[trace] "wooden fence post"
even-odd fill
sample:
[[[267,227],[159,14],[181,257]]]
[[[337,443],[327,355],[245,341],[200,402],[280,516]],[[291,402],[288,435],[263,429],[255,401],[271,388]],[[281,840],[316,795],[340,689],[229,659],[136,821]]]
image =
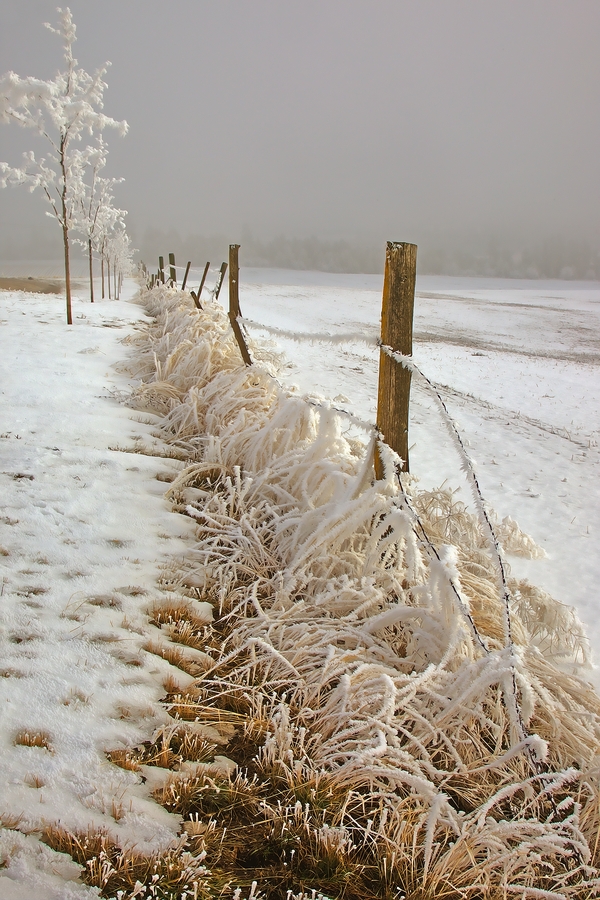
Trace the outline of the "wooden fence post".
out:
[[[237,318],[240,314],[239,297],[239,268],[238,253],[240,245],[233,244],[229,246],[229,315],[233,315]]]
[[[404,355],[412,355],[412,340],[417,248],[413,243],[387,242],[382,308],[381,343]],[[377,422],[377,426],[385,441],[403,460],[402,471],[409,471],[408,429],[411,374],[409,370],[381,350],[380,355]],[[383,464],[378,450],[375,456],[375,471],[377,479],[382,479],[384,472]]]
[[[191,261],[188,261],[186,267],[184,277],[182,284],[181,290],[184,291],[186,286],[188,276],[191,265]]]
[[[238,255],[239,245],[235,244],[229,246],[229,319],[241,353],[244,363],[248,366],[252,365],[252,361],[239,323],[238,318],[241,314],[239,302],[239,270]]]
[[[214,290],[214,294],[213,299],[216,300],[218,299],[224,278],[227,268],[227,263],[223,262],[220,268],[220,270]]]
[[[201,295],[205,282],[208,272],[211,263],[207,261],[197,293],[197,299],[199,308],[201,308],[200,301],[201,303]]]
[[[165,280],[164,271],[164,258],[161,256],[159,256],[159,266],[158,277],[161,283],[164,284]]]
[[[175,264],[175,257],[174,253],[169,253],[170,276],[170,280],[171,286],[176,286],[177,282],[177,278]]]

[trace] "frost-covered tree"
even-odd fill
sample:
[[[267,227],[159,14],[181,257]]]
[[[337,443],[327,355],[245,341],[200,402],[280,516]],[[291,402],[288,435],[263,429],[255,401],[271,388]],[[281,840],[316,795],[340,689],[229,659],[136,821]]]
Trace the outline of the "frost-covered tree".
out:
[[[93,152],[83,152],[79,168],[86,180],[81,180],[74,188],[75,199],[74,228],[84,238],[77,241],[84,246],[88,256],[90,289],[90,300],[94,303],[93,268],[93,251],[99,252],[104,266],[104,256],[102,249],[111,234],[117,226],[124,227],[123,222],[126,211],[113,207],[113,187],[124,180],[120,178],[103,178],[100,173],[106,165],[107,145],[100,134]],[[102,296],[104,297],[104,278]]]
[[[113,273],[114,295],[115,299],[119,299],[123,278],[131,273],[133,269],[133,256],[135,251],[131,245],[131,241],[124,227],[115,230],[111,237],[109,245],[110,258],[112,259]]]
[[[72,51],[77,32],[69,8],[59,9],[60,23],[56,29],[46,23],[46,27],[63,39],[65,69],[57,74],[53,80],[44,81],[31,77],[22,78],[11,71],[0,77],[0,121],[15,123],[34,130],[48,142],[50,151],[47,157],[36,157],[33,151],[25,153],[22,167],[0,163],[0,186],[5,187],[8,183],[28,185],[30,190],[41,189],[52,210],[48,214],[56,218],[62,230],[65,264],[67,323],[72,325],[70,271],[70,232],[74,224],[75,208],[84,178],[84,170],[95,148],[79,149],[83,136],[100,134],[107,127],[117,128],[123,135],[128,129],[126,121],[118,122],[102,113],[104,91],[107,86],[103,80],[108,68],[109,62],[91,75],[79,67]]]
[[[101,264],[102,298],[105,298],[105,275],[108,274],[108,289],[109,299],[111,298],[110,279],[110,266],[118,254],[115,249],[123,244],[123,240],[117,236],[126,234],[125,220],[126,211],[117,208],[112,205],[112,196],[110,193],[107,197],[107,202],[100,207],[93,247],[100,258]]]

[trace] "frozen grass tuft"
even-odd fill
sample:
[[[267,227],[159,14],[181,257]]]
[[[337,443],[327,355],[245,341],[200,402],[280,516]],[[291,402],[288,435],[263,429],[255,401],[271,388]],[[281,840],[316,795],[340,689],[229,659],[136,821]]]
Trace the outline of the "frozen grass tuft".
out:
[[[67,853],[83,867],[82,879],[88,884],[98,888],[101,896],[122,900],[131,900],[135,897],[159,897],[163,900],[181,900],[182,896],[204,898],[212,896],[203,890],[206,871],[201,858],[192,856],[178,847],[164,853],[151,856],[143,856],[132,850],[124,850],[118,846],[103,832],[71,833],[57,825],[46,828],[41,839],[55,851]]]
[[[29,747],[39,747],[51,751],[52,749],[50,736],[48,732],[42,731],[30,731],[24,730],[19,732],[15,735],[13,743],[17,746],[17,745]]]
[[[173,769],[185,762],[199,762],[212,760],[215,753],[215,745],[204,739],[201,734],[182,723],[159,729],[152,740],[134,749],[122,749],[110,751],[106,755],[110,761],[122,768],[137,772],[141,765],[155,766],[167,769]]]

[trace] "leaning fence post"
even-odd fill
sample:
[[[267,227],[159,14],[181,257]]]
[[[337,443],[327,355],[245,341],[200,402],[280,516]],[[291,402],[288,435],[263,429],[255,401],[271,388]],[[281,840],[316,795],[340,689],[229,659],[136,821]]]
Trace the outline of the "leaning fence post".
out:
[[[171,286],[176,286],[177,282],[177,279],[175,263],[175,257],[174,253],[169,253],[170,276],[170,280]]]
[[[202,292],[208,272],[210,264],[211,263],[207,261],[197,293],[197,304],[201,309],[201,296]]]
[[[382,308],[381,343],[406,356],[412,355],[412,340],[417,248],[414,244],[398,242],[387,242]],[[380,350],[377,426],[385,442],[403,459],[402,471],[409,471],[408,425],[411,376],[410,370]],[[375,456],[375,471],[377,480],[384,476],[383,462],[378,449]]]
[[[206,262],[203,273],[199,287],[197,293],[191,290],[191,294],[194,300],[195,304],[198,309],[202,309],[201,300],[201,296],[210,265],[209,261]]]
[[[252,365],[252,361],[237,317],[241,316],[239,301],[239,270],[238,255],[239,245],[234,244],[229,246],[229,319],[241,353],[244,363],[248,366]]]
[[[184,291],[186,286],[188,276],[191,265],[191,261],[188,261],[186,267],[184,277],[182,284],[181,290]]]
[[[218,299],[224,278],[227,268],[227,263],[223,262],[221,265],[220,270],[214,290],[214,294],[213,299],[216,300]]]

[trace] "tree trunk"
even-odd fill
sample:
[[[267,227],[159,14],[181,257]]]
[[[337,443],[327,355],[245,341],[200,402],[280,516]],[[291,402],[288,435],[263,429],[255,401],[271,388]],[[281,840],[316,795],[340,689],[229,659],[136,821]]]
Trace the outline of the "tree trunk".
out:
[[[66,303],[66,310],[67,324],[72,326],[72,312],[71,295],[70,272],[70,264],[69,241],[68,226],[63,223],[63,241],[64,247],[65,269]]]
[[[104,253],[102,249],[101,254],[101,275],[102,289],[101,293],[102,299],[105,299],[105,262]]]
[[[62,217],[62,224],[65,265],[66,310],[67,324],[71,326],[72,322],[71,292],[70,273],[69,232],[67,209],[67,178],[65,161],[66,145],[66,137],[62,135],[60,145],[60,165],[63,179],[61,191]]]
[[[94,301],[94,296],[93,273],[93,265],[92,244],[91,237],[88,241],[89,267],[90,289],[90,299],[92,304]]]

